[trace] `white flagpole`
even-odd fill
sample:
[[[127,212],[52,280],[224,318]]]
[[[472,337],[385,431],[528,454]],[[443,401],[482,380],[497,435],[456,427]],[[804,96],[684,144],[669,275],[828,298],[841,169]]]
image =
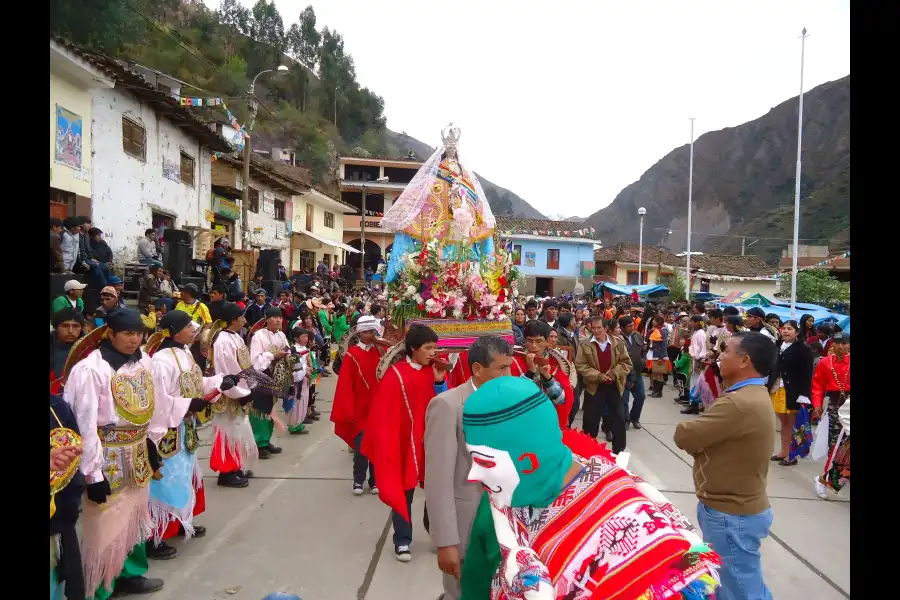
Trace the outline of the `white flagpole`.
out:
[[[690,118],[691,123],[690,146],[689,186],[688,197],[688,221],[686,265],[686,299],[690,300],[691,280],[691,239],[692,197],[693,157],[694,136],[693,132],[694,128],[694,118]]]
[[[800,216],[800,198],[802,151],[803,105],[803,83],[805,48],[805,40],[808,36],[804,26],[801,36],[801,54],[800,87],[798,114],[798,142],[795,185],[794,219],[792,265],[791,310],[791,317],[796,318],[796,307],[798,263],[799,222]]]

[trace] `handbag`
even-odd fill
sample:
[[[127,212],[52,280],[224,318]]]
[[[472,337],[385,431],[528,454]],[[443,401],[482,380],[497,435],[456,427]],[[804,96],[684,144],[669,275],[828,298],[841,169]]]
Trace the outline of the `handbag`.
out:
[[[825,458],[828,454],[828,450],[829,442],[828,438],[829,426],[829,416],[826,412],[821,418],[815,430],[814,435],[813,443],[811,448],[810,455],[814,460],[820,460]]]

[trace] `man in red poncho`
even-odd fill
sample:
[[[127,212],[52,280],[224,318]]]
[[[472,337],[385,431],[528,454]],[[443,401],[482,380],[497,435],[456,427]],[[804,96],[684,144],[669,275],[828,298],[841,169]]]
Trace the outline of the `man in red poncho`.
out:
[[[371,493],[378,494],[375,479],[374,467],[361,451],[362,440],[377,383],[376,370],[382,355],[374,344],[376,337],[383,331],[377,320],[371,316],[361,316],[355,328],[360,341],[346,351],[338,379],[330,421],[334,423],[335,434],[354,449],[353,472],[353,493],[360,496],[363,492],[363,485],[368,470],[368,482]]]
[[[560,428],[565,430],[568,426],[569,413],[574,402],[574,390],[568,377],[555,357],[550,356],[547,341],[552,328],[546,323],[540,320],[527,322],[524,329],[526,352],[525,356],[515,355],[511,370],[513,376],[528,378],[536,383],[554,404],[558,415]],[[544,361],[548,363],[542,365]]]
[[[423,486],[425,477],[424,437],[426,408],[433,397],[448,389],[444,371],[432,363],[438,338],[435,332],[426,326],[415,324],[408,329],[404,340],[406,357],[389,368],[380,383],[372,403],[362,442],[362,453],[370,460],[378,475],[377,483],[381,500],[393,509],[392,518],[394,533],[393,539],[396,558],[403,563],[411,561],[410,546],[412,539],[411,504],[416,485]]]

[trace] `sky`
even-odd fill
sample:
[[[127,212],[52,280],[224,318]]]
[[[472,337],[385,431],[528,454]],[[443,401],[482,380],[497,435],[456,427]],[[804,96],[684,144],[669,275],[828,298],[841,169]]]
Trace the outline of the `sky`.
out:
[[[612,202],[621,191],[672,150],[690,142],[690,117],[695,117],[694,136],[756,119],[800,91],[800,31],[807,27],[804,90],[846,76],[850,71],[850,0],[640,0],[452,0],[274,0],[287,29],[311,2],[320,29],[325,25],[340,32],[355,63],[358,82],[383,97],[388,127],[437,147],[441,129],[450,122],[461,128],[460,157],[464,165],[519,195],[545,215],[588,216]],[[214,9],[219,0],[204,0]]]

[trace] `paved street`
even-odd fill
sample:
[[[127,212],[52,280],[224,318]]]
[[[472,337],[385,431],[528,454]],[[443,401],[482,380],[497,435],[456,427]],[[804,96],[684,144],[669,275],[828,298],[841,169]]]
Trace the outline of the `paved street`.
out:
[[[155,600],[261,600],[265,594],[277,591],[296,593],[304,600],[434,600],[440,593],[440,576],[428,537],[421,526],[423,493],[418,492],[414,506],[413,562],[404,565],[394,560],[388,509],[368,493],[358,498],[351,494],[351,456],[342,442],[332,434],[328,419],[336,376],[321,380],[318,407],[323,416],[307,436],[283,436],[274,438],[285,452],[259,464],[249,487],[241,490],[218,488],[208,468],[210,428],[204,428],[199,458],[207,478],[207,512],[197,520],[209,530],[205,538],[186,542],[175,540],[180,555],[174,560],[152,562],[149,576],[165,578],[165,589],[151,597]],[[769,492],[774,513],[772,536],[764,542],[762,553],[766,579],[775,599],[839,600],[850,597],[849,553],[850,529],[849,486],[842,497],[825,502],[816,497],[811,483],[822,462],[803,461],[795,468],[772,466],[769,476]],[[695,519],[696,504],[691,477],[691,458],[677,449],[672,441],[675,424],[683,418],[670,387],[663,398],[646,400],[642,431],[628,431],[628,449],[632,454],[630,468],[668,496],[688,516]]]

